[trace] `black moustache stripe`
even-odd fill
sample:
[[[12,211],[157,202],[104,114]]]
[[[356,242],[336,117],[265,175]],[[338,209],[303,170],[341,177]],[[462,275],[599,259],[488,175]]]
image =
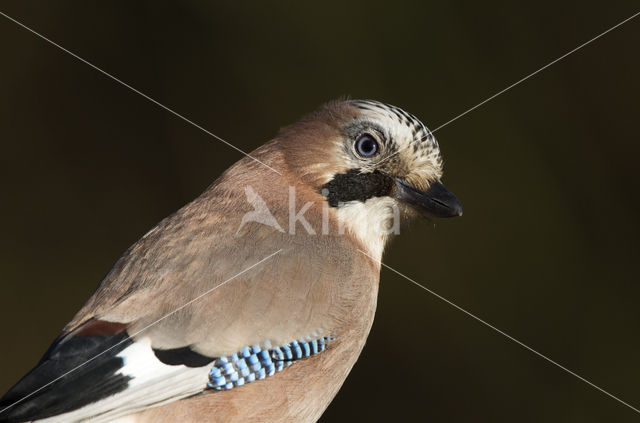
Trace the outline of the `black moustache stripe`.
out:
[[[388,196],[391,192],[394,185],[393,179],[386,175],[378,171],[367,173],[362,173],[358,170],[352,169],[344,173],[335,175],[334,178],[323,186],[322,193],[328,200],[330,206],[337,207],[342,203],[353,201],[365,202],[368,198]]]

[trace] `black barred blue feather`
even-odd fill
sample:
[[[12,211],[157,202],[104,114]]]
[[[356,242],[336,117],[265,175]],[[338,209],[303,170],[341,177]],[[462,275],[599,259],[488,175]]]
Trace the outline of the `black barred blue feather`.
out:
[[[325,350],[327,346],[334,338],[328,336],[308,341],[301,339],[282,346],[269,349],[263,349],[258,345],[246,346],[239,352],[230,356],[224,356],[217,359],[209,375],[208,387],[217,390],[226,390],[274,375],[298,360],[314,355]]]

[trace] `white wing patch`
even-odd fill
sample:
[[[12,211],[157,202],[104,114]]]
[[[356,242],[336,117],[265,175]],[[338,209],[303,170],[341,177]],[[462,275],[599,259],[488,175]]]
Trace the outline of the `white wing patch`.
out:
[[[133,378],[129,381],[128,387],[123,391],[73,411],[48,418],[38,421],[47,423],[70,422],[81,422],[101,423],[112,422],[117,419],[122,422],[135,421],[124,417],[130,414],[196,394],[205,390],[207,386],[209,372],[211,365],[193,368],[182,365],[168,365],[163,363],[155,356],[148,338],[144,338],[136,341],[118,354],[124,361],[124,365],[117,373]]]

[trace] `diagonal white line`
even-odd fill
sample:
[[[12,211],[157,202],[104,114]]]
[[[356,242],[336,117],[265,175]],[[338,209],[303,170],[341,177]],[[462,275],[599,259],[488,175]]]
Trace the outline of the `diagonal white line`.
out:
[[[106,76],[148,100],[186,122],[207,134],[215,138],[230,147],[259,163],[278,174],[282,175],[279,171],[273,168],[222,138],[209,131],[181,114],[173,110],[116,77],[58,44],[41,34],[4,13],[0,11],[0,15],[4,17],[30,32],[54,46],[96,70]]]
[[[446,126],[483,105],[516,86],[542,71],[570,55],[586,46],[622,25],[640,15],[640,12],[638,12],[627,18],[573,49],[550,62],[544,66],[531,73],[486,99],[460,114],[434,129],[433,133]]]
[[[441,300],[460,311],[519,345],[582,381],[632,410],[640,414],[640,410],[603,389],[583,377],[546,356],[501,330],[442,296],[424,286],[407,276],[361,250],[357,250],[374,261],[402,277]]]
[[[447,303],[455,308],[549,362],[636,412],[640,413],[638,409],[608,392],[591,382],[513,337],[422,285],[412,279],[371,256],[363,251],[358,250],[362,253],[402,277]],[[275,172],[281,175],[281,173],[223,139],[157,101],[96,66],[14,19],[0,11],[1,15],[63,51],[138,94],[188,123]],[[490,101],[554,64],[591,43],[606,34],[638,16],[640,12],[638,12],[610,28],[519,80],[431,131],[432,134]],[[217,286],[195,298],[184,305],[138,331],[129,337],[131,338],[194,302],[233,279],[277,254],[283,250],[279,250]],[[65,376],[92,361],[122,343],[126,339],[102,352],[19,400],[1,410],[0,414],[8,409],[21,402]]]
[[[280,249],[228,279],[216,286],[208,290],[181,306],[132,334],[128,335],[126,338],[109,348],[94,356],[51,381],[11,404],[1,410],[0,409],[0,414],[30,397],[64,377],[82,367],[116,347],[158,323],[172,315],[219,288],[246,272],[271,258],[282,251],[282,249]]]
[[[563,59],[617,28],[640,15],[640,11],[604,31],[566,53],[562,55],[512,84],[460,114],[434,129],[430,131],[430,133],[414,141],[420,142],[432,136],[437,131],[492,100],[530,78]],[[378,165],[388,160],[409,147],[407,145],[377,163]]]

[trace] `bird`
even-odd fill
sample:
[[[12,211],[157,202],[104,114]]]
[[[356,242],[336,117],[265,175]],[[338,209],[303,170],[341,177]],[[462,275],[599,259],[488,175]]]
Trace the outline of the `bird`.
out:
[[[316,422],[339,390],[362,351],[374,320],[384,248],[404,221],[418,217],[453,217],[462,215],[462,207],[455,195],[442,184],[443,160],[437,140],[419,119],[398,107],[373,100],[342,99],[323,104],[229,167],[198,197],[156,225],[120,257],[73,319],[65,326],[38,363],[0,399],[0,422],[232,422]]]

